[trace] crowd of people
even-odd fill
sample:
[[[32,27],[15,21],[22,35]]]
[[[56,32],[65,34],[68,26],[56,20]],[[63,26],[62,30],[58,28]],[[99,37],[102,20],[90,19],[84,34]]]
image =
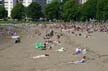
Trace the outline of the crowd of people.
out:
[[[45,36],[43,37],[44,41],[44,47],[45,51],[48,47],[48,49],[52,49],[54,46],[53,45],[57,44],[55,45],[62,43],[61,38],[63,35],[64,37],[64,32],[66,32],[70,34],[72,34],[76,36],[80,36],[84,35],[85,38],[88,38],[93,35],[91,34],[95,32],[100,32],[108,34],[108,25],[106,24],[100,25],[102,24],[96,24],[98,25],[94,24],[47,24],[45,25],[41,25],[41,27],[39,28],[46,29],[47,29],[45,33]],[[87,54],[87,50],[85,49],[76,48],[75,52],[74,53],[75,55],[80,54],[85,55],[80,59],[81,60],[75,61],[68,62],[70,63],[79,64],[84,63],[88,60],[87,57],[86,55],[85,57],[86,52]],[[42,34],[41,31],[38,30],[38,33],[35,34],[38,34],[40,36]],[[60,51],[64,51],[64,48],[61,48]],[[54,37],[57,37],[55,39],[51,39]]]
[[[3,39],[15,39],[15,43],[19,43],[21,40],[19,35],[18,32],[11,27],[11,28],[8,26],[1,26],[0,29],[0,38]]]
[[[39,27],[44,30],[45,29],[46,31],[44,36],[42,36],[42,37],[44,41],[44,48],[41,49],[43,50],[50,49],[50,50],[55,46],[60,44],[61,42],[62,44],[61,37],[64,36],[64,32],[66,32],[70,34],[72,34],[76,36],[82,36],[84,32],[85,34],[85,36],[83,37],[88,38],[90,36],[91,36],[92,33],[97,32],[104,32],[108,34],[108,25],[106,24],[57,24],[53,23],[55,24],[48,24],[44,25],[46,24],[39,26]],[[21,40],[20,36],[19,38],[20,34],[19,36],[16,31],[6,30],[2,30],[4,29],[0,28],[0,39],[4,33],[7,33],[8,35],[16,37],[15,43],[19,43]],[[86,54],[86,49],[81,50],[80,48],[76,48],[75,53],[76,54],[80,54],[82,52],[84,54]],[[87,57],[85,56],[83,56],[81,60],[74,62],[70,62],[73,63],[83,63],[85,62]],[[35,31],[35,35],[36,34],[39,36],[43,35],[42,34],[42,32],[38,29],[36,27]],[[44,57],[49,56],[49,54],[47,55],[43,55],[40,57]],[[39,56],[37,57],[33,57],[35,58],[39,58]],[[64,50],[64,49],[65,48],[61,49]]]

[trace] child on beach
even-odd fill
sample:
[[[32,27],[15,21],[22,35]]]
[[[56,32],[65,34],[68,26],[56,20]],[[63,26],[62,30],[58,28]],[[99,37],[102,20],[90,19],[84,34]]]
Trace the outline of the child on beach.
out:
[[[16,37],[15,43],[20,43],[21,41],[20,37],[18,37],[17,39]]]

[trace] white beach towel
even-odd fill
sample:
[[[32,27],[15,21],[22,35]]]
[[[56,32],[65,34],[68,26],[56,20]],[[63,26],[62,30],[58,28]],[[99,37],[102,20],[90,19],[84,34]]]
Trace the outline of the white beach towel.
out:
[[[44,57],[48,57],[44,55],[40,55],[38,56],[34,56],[33,59],[43,58]]]

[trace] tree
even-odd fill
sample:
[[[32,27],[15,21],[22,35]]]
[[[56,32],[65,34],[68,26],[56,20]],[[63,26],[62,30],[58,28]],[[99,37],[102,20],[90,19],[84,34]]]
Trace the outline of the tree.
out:
[[[62,0],[64,4],[65,3],[67,3],[65,2],[69,0],[67,0]]]
[[[61,17],[61,8],[62,10],[61,6],[61,2],[57,1],[53,1],[53,2],[47,5],[45,9],[45,14],[46,18],[51,19],[60,19]]]
[[[88,0],[87,2],[82,5],[81,10],[81,20],[85,20],[83,21],[88,20],[91,18],[92,19],[96,19],[96,12],[97,0]]]
[[[27,17],[32,19],[33,20],[40,19],[38,18],[42,17],[42,14],[41,7],[38,3],[34,2],[30,4],[27,8]]]
[[[99,0],[97,4],[97,11],[96,16],[97,20],[102,21],[100,20],[104,21],[108,20],[108,0]]]
[[[77,4],[75,0],[70,0],[66,1],[66,2],[63,7],[63,17],[65,21],[69,21],[72,20],[76,21],[78,19],[79,11],[79,4]]]
[[[11,16],[14,20],[15,19],[21,20],[25,18],[25,8],[21,3],[17,3],[19,4],[16,4],[14,8],[13,8],[11,12]]]
[[[0,5],[0,19],[3,19],[7,17],[7,12],[4,7]]]

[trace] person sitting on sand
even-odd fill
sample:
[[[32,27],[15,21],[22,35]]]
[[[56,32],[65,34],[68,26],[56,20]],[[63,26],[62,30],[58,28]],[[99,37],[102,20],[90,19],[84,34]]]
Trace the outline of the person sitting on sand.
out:
[[[57,35],[57,39],[59,40],[60,39],[60,35],[58,33]]]
[[[20,37],[18,37],[15,41],[15,43],[20,43],[21,41]]]
[[[44,48],[42,48],[42,50],[46,50],[47,42],[44,42]]]
[[[81,54],[81,50],[82,51],[80,48],[76,48],[75,50],[75,54]]]

